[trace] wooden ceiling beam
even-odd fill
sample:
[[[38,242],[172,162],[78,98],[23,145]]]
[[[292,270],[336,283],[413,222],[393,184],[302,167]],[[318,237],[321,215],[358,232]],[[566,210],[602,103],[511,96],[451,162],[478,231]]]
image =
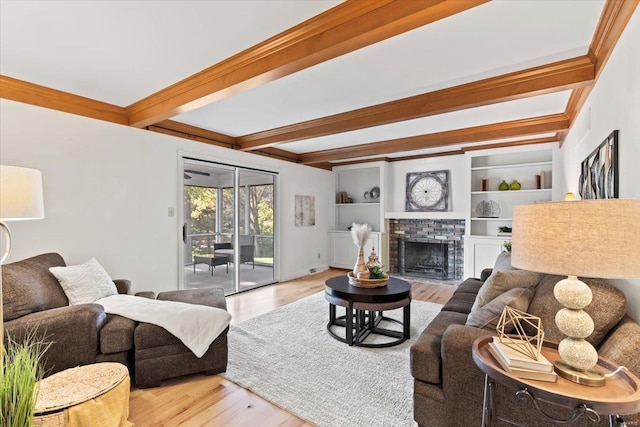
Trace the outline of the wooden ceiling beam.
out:
[[[591,83],[595,75],[595,65],[587,55],[461,85],[347,112],[238,137],[237,141],[245,151],[278,144],[382,125],[476,107],[585,86]]]
[[[511,147],[528,145],[558,142],[557,136],[548,137],[534,138],[522,140],[497,143],[486,144],[463,147],[461,151],[465,152],[481,150],[499,148]]]
[[[506,138],[561,131],[567,129],[569,125],[569,119],[564,113],[545,116],[484,125],[435,133],[346,147],[300,154],[300,161],[304,164],[309,164],[353,158],[382,155],[398,152],[409,151],[464,143],[485,141]]]
[[[129,124],[128,117],[125,109],[121,107],[54,89],[10,77],[4,75],[0,75],[0,98],[8,99],[14,101],[87,117],[125,125]]]
[[[607,0],[595,31],[589,50],[589,54],[595,59],[596,71],[596,81],[601,73],[623,31],[626,27],[638,4],[638,0]]]
[[[348,0],[331,9],[204,70],[153,94],[127,107],[130,124],[137,127],[144,127],[261,85],[345,54],[469,9],[484,3],[489,0],[423,0],[417,1],[395,0]]]
[[[299,163],[299,154],[271,147],[260,150],[257,150],[252,153],[254,153],[269,157],[275,158],[296,163]]]
[[[462,147],[461,149],[445,151],[433,153],[415,155],[396,157],[387,157],[389,156],[355,160],[336,163],[332,163],[333,167],[356,164],[366,163],[379,161],[394,162],[447,156],[460,155],[468,151],[484,150],[486,149],[499,148],[537,144],[553,142],[557,142],[559,140],[555,137],[544,137],[542,138],[534,138],[525,140],[513,141],[501,143],[485,144],[466,147]]]
[[[197,136],[218,142],[223,146],[230,148],[238,148],[236,138],[228,135],[191,125],[171,120],[165,120],[154,125],[155,127],[182,133],[193,136]]]
[[[584,87],[574,89],[569,98],[565,112],[573,124],[575,120],[585,103],[593,87],[598,79],[622,33],[626,27],[639,2],[638,0],[607,0],[605,4],[598,23],[591,43],[589,49],[589,55],[595,64],[595,76],[592,84]],[[559,134],[561,147],[568,134],[568,130]]]

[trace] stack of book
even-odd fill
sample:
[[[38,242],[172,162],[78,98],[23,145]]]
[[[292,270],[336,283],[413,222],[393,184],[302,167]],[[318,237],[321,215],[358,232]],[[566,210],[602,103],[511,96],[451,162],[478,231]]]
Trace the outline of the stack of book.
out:
[[[530,357],[500,342],[498,337],[494,337],[493,342],[488,343],[488,350],[505,371],[518,378],[555,382],[557,381],[557,375],[554,371],[553,364],[540,353],[537,360]]]

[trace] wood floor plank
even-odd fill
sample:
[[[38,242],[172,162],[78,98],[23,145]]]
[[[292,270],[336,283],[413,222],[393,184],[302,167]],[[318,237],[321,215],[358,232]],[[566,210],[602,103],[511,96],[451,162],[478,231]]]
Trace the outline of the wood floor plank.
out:
[[[138,427],[213,426],[254,427],[258,426],[299,427],[313,427],[310,423],[295,416],[220,376],[207,376],[202,373],[164,381],[161,387],[146,389],[139,389],[133,386],[131,391],[129,420]],[[257,289],[227,297],[228,311],[233,315],[231,324],[237,324],[313,294],[324,289],[324,282],[329,278],[345,274],[347,270],[332,269],[294,280]],[[443,304],[449,299],[455,290],[455,286],[412,282],[412,299]]]

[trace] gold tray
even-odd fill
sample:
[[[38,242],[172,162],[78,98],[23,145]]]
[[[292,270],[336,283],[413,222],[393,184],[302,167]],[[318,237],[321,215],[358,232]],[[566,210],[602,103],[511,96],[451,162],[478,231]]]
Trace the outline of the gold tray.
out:
[[[359,279],[354,276],[353,275],[352,271],[348,271],[347,275],[350,285],[363,288],[374,288],[386,286],[390,278],[388,277],[381,279]]]

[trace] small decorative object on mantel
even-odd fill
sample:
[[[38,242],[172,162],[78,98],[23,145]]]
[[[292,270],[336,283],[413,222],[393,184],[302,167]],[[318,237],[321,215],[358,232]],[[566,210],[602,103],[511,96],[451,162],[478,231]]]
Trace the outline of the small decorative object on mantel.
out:
[[[504,179],[499,185],[498,189],[501,191],[504,191],[509,190],[509,185]]]
[[[535,360],[539,358],[544,338],[544,332],[541,318],[505,305],[505,307],[498,322],[497,329],[500,342],[505,345]],[[536,330],[536,334],[532,336],[528,336],[524,330],[525,323]],[[517,337],[511,336],[505,333],[505,331],[514,328],[514,333]]]
[[[520,190],[521,188],[521,184],[517,181],[519,180],[513,180],[509,186],[509,189],[512,190]]]

